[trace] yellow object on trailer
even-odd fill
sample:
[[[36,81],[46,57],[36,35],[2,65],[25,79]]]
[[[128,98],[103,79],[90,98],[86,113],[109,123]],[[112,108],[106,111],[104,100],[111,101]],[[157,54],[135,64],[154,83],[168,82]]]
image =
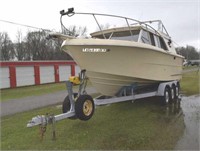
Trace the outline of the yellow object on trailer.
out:
[[[70,78],[69,76],[69,81],[75,85],[80,85],[80,78],[77,76],[71,76]]]

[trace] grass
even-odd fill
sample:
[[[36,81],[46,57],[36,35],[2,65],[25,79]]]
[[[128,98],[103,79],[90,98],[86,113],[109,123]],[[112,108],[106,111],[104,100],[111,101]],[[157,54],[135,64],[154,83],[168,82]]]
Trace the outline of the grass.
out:
[[[181,87],[181,91],[186,95],[190,95],[199,94],[200,92],[199,93],[200,80],[199,82],[200,78],[200,71],[193,71],[195,72],[190,72],[183,74],[183,76],[181,82],[180,81]]]
[[[35,127],[30,129],[25,127],[28,120],[37,114],[52,113],[59,114],[61,109],[54,106],[27,112],[17,114],[13,116],[7,116],[2,118],[1,123],[1,144],[2,150],[67,150],[71,149],[97,150],[101,149],[104,150],[119,150],[150,149],[173,149],[177,141],[183,133],[184,127],[183,116],[177,116],[177,114],[167,113],[170,110],[165,107],[161,107],[157,100],[153,100],[156,98],[152,98],[149,100],[141,100],[134,103],[128,102],[114,104],[109,106],[99,107],[96,110],[93,118],[86,122],[78,120],[65,120],[61,121],[56,124],[56,141],[51,140],[52,136],[51,125],[48,125],[43,141],[42,142],[39,136],[39,128]]]
[[[183,69],[191,69],[200,68],[200,67],[195,65],[196,66],[183,66]]]
[[[49,93],[52,93],[58,91],[65,90],[66,88],[66,86],[64,82],[63,83],[51,84],[46,84],[42,85],[34,86],[21,87],[12,89],[5,89],[1,90],[1,101],[6,101],[8,100],[21,98],[31,96],[37,96]]]
[[[60,108],[53,106],[26,112],[4,117],[1,120],[1,150],[66,150],[70,149],[98,150],[100,149],[105,150],[141,150],[139,149],[147,150],[160,150],[162,149],[169,150],[173,149],[179,139],[183,135],[184,127],[183,115],[178,116],[177,110],[172,112],[168,113],[170,106],[168,108],[164,107],[160,107],[159,101],[154,98],[149,98],[151,99],[139,100],[134,103],[128,102],[114,104],[109,106],[99,107],[95,112],[93,118],[86,122],[78,120],[65,120],[61,121],[56,124],[56,131],[57,141],[51,141],[52,136],[51,125],[48,125],[47,130],[43,141],[40,140],[39,133],[39,128],[35,127],[30,129],[26,128],[26,123],[34,116],[49,113],[59,114],[61,110]],[[18,98],[37,94],[40,95],[65,89],[65,83],[53,84],[13,89],[2,90],[2,100],[5,101],[12,98]],[[199,94],[199,72],[191,72],[189,73],[185,73],[181,81],[181,90],[187,95]]]

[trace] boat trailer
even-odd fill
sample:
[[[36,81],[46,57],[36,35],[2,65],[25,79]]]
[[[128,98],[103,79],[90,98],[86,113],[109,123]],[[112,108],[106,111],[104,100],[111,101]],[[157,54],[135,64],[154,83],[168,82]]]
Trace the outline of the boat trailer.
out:
[[[159,96],[162,102],[162,104],[167,104],[177,98],[178,98],[180,89],[179,82],[177,81],[164,82],[153,85],[149,87],[145,87],[139,88],[136,83],[129,86],[125,86],[117,93],[115,97],[101,96],[98,97],[93,99],[90,95],[87,94],[86,89],[88,79],[86,76],[86,70],[81,70],[78,77],[74,76],[70,77],[68,81],[66,81],[67,90],[68,94],[63,103],[62,106],[63,113],[62,114],[54,115],[39,115],[35,117],[34,117],[27,123],[27,127],[33,127],[38,125],[40,126],[41,136],[43,137],[47,124],[52,124],[53,130],[53,138],[55,138],[55,124],[56,122],[67,118],[72,119],[79,119],[85,121],[89,120],[93,115],[96,107],[97,106],[105,105],[120,102],[127,101],[150,97],[157,96]],[[75,86],[79,84],[78,93],[74,93],[73,90],[73,86]]]

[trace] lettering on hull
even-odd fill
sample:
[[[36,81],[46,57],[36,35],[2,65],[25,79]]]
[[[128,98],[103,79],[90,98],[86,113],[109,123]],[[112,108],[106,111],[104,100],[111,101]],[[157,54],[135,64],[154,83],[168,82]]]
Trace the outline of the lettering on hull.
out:
[[[110,51],[110,49],[102,48],[84,48],[83,47],[82,52],[90,52],[93,53],[91,52],[101,53],[105,53]]]

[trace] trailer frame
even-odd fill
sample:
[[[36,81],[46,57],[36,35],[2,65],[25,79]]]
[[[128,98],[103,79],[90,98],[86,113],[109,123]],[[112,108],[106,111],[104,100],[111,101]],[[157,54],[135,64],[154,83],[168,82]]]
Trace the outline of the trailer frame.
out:
[[[161,97],[162,103],[163,105],[167,104],[174,99],[178,98],[179,96],[180,85],[178,80],[173,80],[175,81],[161,82],[156,84],[152,91],[146,91],[138,93],[137,90],[137,84],[131,84],[133,85],[123,87],[114,97],[101,96],[97,97],[90,101],[93,101],[95,106],[94,105],[93,110],[98,106],[104,105],[121,102],[128,101],[133,101],[139,99],[150,97],[157,96]],[[70,103],[70,108],[68,112],[56,115],[39,115],[35,117],[34,117],[28,122],[27,127],[31,127],[39,125],[45,125],[49,124],[54,123],[61,120],[72,117],[76,117],[77,115],[76,108],[77,100],[80,96],[87,95],[86,88],[88,79],[85,74],[86,70],[81,70],[79,77],[80,83],[78,92],[76,98],[74,97],[73,86],[74,86],[73,82],[69,80],[67,81],[66,82],[67,89]],[[88,120],[92,117],[89,117],[85,119],[80,119],[83,120]]]

